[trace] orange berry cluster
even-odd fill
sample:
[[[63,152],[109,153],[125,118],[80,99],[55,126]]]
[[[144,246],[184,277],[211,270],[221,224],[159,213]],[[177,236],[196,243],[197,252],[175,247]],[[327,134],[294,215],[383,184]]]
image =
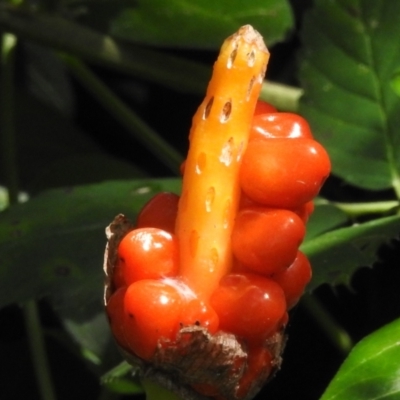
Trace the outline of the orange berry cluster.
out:
[[[178,239],[174,231],[180,197],[171,193],[161,193],[154,197],[140,212],[135,229],[129,232],[121,241],[118,248],[118,258],[112,274],[113,293],[108,300],[107,311],[113,333],[120,346],[144,360],[150,361],[159,347],[175,345],[178,333],[184,326],[201,326],[212,335],[221,331],[234,334],[247,350],[247,366],[237,387],[236,398],[244,398],[259,370],[270,371],[274,369],[273,356],[265,344],[269,337],[282,330],[288,321],[288,312],[298,301],[311,277],[311,268],[306,256],[298,250],[305,234],[305,225],[313,209],[312,200],[318,193],[330,170],[329,158],[322,146],[313,139],[308,124],[296,114],[278,113],[271,105],[258,101],[255,111],[248,144],[243,156],[239,174],[241,197],[231,236],[232,268],[219,282],[209,298],[196,293],[180,274]],[[220,399],[224,398],[204,381],[193,386],[199,393]]]

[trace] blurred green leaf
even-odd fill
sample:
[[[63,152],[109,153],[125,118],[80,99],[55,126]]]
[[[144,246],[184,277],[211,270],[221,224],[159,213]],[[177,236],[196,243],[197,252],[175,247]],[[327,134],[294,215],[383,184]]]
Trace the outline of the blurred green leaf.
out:
[[[61,115],[58,111],[39,101],[32,96],[27,94],[23,91],[18,91],[16,98],[16,115],[18,168],[22,187],[30,191],[32,188],[32,182],[38,179],[38,175],[50,169],[52,165],[60,160],[70,157],[72,154],[82,156],[95,153],[101,153],[100,147],[87,135],[69,120]],[[0,171],[0,178],[2,178],[2,171]],[[41,185],[44,186],[43,180]]]
[[[190,0],[137,0],[132,7],[126,9],[111,23],[111,34],[116,37],[134,42],[161,46],[187,48],[218,49],[225,38],[237,31],[240,26],[250,24],[263,35],[268,45],[282,40],[289,29],[293,28],[293,20],[289,3],[285,0],[253,0],[245,2],[241,0],[198,0],[194,2]]]
[[[109,366],[110,358],[112,355],[110,351],[111,346],[115,348],[113,337],[110,329],[108,320],[105,314],[103,305],[99,304],[97,312],[94,306],[91,311],[86,313],[85,317],[76,319],[71,311],[67,307],[59,308],[55,307],[59,317],[68,333],[73,339],[74,343],[79,347],[80,357],[87,361],[92,370],[98,374],[102,374]]]
[[[51,49],[39,45],[33,42],[24,42],[21,45],[24,56],[24,68],[26,76],[24,83],[31,94],[52,108],[56,109],[62,116],[73,118],[76,104],[71,80],[67,73],[67,70],[62,62]]]
[[[392,88],[396,94],[396,95],[400,97],[400,71],[396,71],[392,78],[391,83]]]
[[[35,180],[30,185],[30,190],[37,193],[50,188],[56,188],[75,185],[81,185],[117,179],[133,179],[144,178],[147,174],[139,168],[121,159],[116,158],[103,153],[89,154],[79,154],[67,156],[57,160],[38,171],[35,176]]]
[[[313,268],[313,277],[308,289],[312,290],[322,284],[327,283],[331,285],[345,284],[349,284],[353,274],[360,266],[371,266],[378,258],[377,251],[382,244],[387,243],[399,236],[400,228],[400,215],[376,219],[368,222],[334,230],[311,239],[304,242],[300,249],[308,256]]]
[[[305,90],[305,96],[301,99],[300,111],[310,122],[317,137],[327,148],[333,162],[333,172],[354,185],[369,189],[384,189],[394,187],[400,196],[400,99],[393,90],[391,81],[400,64],[400,53],[398,49],[398,41],[394,39],[400,35],[400,2],[388,0],[332,1],[316,0],[314,6],[307,14],[304,20],[302,34],[303,49],[300,76],[301,83]]]
[[[73,187],[49,191],[37,196],[27,203],[11,207],[0,214],[0,257],[2,261],[0,267],[0,307],[34,297],[50,295],[54,306],[60,309],[65,309],[65,317],[70,317],[77,321],[87,321],[87,316],[96,313],[102,306],[103,273],[102,269],[105,244],[105,228],[118,213],[122,213],[134,220],[138,211],[152,196],[161,191],[172,191],[180,193],[180,181],[171,179],[161,180],[116,181],[78,187]]]
[[[157,83],[181,92],[196,93],[204,93],[211,72],[209,68],[181,57],[176,57],[160,51],[156,51],[133,44],[129,45],[120,41],[79,24],[58,16],[46,14],[41,14],[6,6],[0,2],[0,25],[6,30],[26,39],[35,41],[51,48],[71,53],[95,64],[111,67],[119,71],[131,73],[138,77]]]
[[[399,382],[400,370],[400,344],[399,340],[400,334],[400,319],[398,319],[370,335],[356,345],[339,370],[322,396],[320,400],[374,400],[381,399],[394,400],[400,398],[400,386]]]

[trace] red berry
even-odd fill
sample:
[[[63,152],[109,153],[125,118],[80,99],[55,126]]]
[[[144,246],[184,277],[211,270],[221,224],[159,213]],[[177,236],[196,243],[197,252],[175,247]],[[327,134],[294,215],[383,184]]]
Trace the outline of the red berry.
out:
[[[175,224],[178,208],[179,196],[173,193],[164,192],[156,195],[142,208],[137,218],[137,228],[152,227],[161,229],[174,234]]]
[[[157,279],[165,277],[172,277],[176,275],[178,271],[178,246],[176,236],[157,228],[140,228],[129,232],[121,241],[118,248],[118,256],[120,260],[115,267],[115,274],[118,279],[115,283],[121,285],[122,278],[126,286],[136,281],[143,279]]]
[[[287,269],[276,274],[272,275],[272,279],[278,283],[282,288],[285,294],[288,309],[292,308],[299,300],[304,291],[305,288],[311,279],[312,273],[310,264],[307,258],[303,253],[299,251],[295,260]]]
[[[294,211],[303,221],[306,224],[309,218],[313,212],[315,207],[313,201],[310,201],[302,205],[295,210]]]
[[[261,374],[265,376],[269,376],[272,371],[273,363],[272,365],[273,358],[269,350],[261,346],[256,346],[258,347],[248,349],[248,357],[247,368],[244,374],[239,383],[239,386],[237,390],[236,395],[239,399],[245,397],[247,393],[251,390],[251,385],[255,382],[257,377]]]
[[[207,329],[210,334],[213,334],[217,332],[219,325],[219,320],[218,316],[212,307],[201,300],[197,298],[188,300],[183,306],[182,309],[182,313],[180,319],[180,324],[183,326],[190,326],[195,325],[203,327]]]
[[[254,116],[261,115],[259,114],[276,113],[277,111],[277,109],[272,105],[264,101],[258,100],[255,107]]]
[[[108,300],[106,308],[107,315],[109,319],[110,326],[114,337],[120,346],[127,348],[129,347],[127,342],[125,338],[124,328],[125,324],[124,319],[124,299],[127,288],[124,287],[117,290],[112,294]]]
[[[112,275],[112,281],[114,286],[114,290],[122,287],[126,287],[127,285],[123,274],[126,267],[125,265],[121,265],[125,263],[118,257],[115,264]]]
[[[263,340],[275,331],[286,311],[286,303],[284,294],[280,286],[272,280],[255,274],[230,274],[221,279],[220,284],[211,297],[210,303],[217,313],[220,320],[220,329],[257,343]]]
[[[296,209],[316,196],[330,171],[330,162],[327,153],[319,143],[310,139],[282,139],[278,138],[271,140],[251,140],[248,145],[243,157],[239,176],[240,184],[243,191],[251,200],[266,206],[279,208]]]
[[[283,138],[305,138],[312,139],[313,137],[307,121],[297,114],[287,113],[283,113],[262,114],[254,117],[252,123],[249,140],[258,139]]]
[[[129,286],[126,292],[124,300],[124,328],[126,341],[133,352],[142,359],[149,360],[153,355],[158,344],[166,343],[168,341],[173,342],[179,329],[179,320],[181,315],[182,305],[182,296],[177,287],[161,281],[151,280],[142,280],[134,283]]]
[[[192,388],[199,393],[204,396],[211,397],[209,398],[215,399],[218,395],[219,397],[219,392],[217,388],[214,386],[210,384],[205,383],[203,384],[195,384],[191,385]]]
[[[258,207],[249,208],[241,210],[237,215],[231,237],[232,251],[234,255],[243,266],[259,273],[267,275],[280,271],[286,268],[293,262],[296,257],[298,248],[304,238],[305,232],[305,228],[304,224],[298,215],[291,211],[280,209],[270,209]]]

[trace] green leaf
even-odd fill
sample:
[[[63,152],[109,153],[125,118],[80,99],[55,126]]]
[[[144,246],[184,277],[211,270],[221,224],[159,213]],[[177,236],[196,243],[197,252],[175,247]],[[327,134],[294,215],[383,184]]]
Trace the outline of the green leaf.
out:
[[[344,224],[348,223],[348,217],[345,212],[342,211],[338,208],[333,205],[329,204],[318,204],[318,199],[315,202],[315,208],[307,224],[306,241],[310,240],[324,233],[344,225]]]
[[[144,171],[128,162],[103,153],[93,154],[92,153],[72,155],[58,159],[46,167],[41,169],[36,175],[34,182],[30,186],[30,191],[37,193],[50,188],[56,188],[74,185],[81,185],[117,179],[126,179],[143,178],[147,175]]]
[[[392,88],[392,80],[400,65],[400,53],[398,49],[398,41],[393,39],[400,36],[400,2],[389,0],[330,1],[316,0],[315,5],[306,15],[303,26],[302,35],[303,50],[300,77],[301,83],[305,90],[305,95],[301,101],[300,112],[309,120],[317,137],[327,148],[333,162],[333,172],[352,184],[367,189],[385,189],[393,187],[400,197],[400,99]]]
[[[312,290],[325,282],[332,285],[343,284],[349,284],[353,274],[360,266],[371,266],[377,259],[377,250],[382,244],[386,243],[395,238],[398,237],[400,229],[400,215],[381,218],[368,222],[334,230],[311,239],[304,242],[300,249],[309,257],[313,270],[313,277],[308,289]]]
[[[400,370],[400,347],[399,343],[400,331],[400,318],[380,329],[362,340],[355,346],[335,376],[322,396],[320,400],[374,400],[381,399],[394,400],[400,398],[400,386],[399,382]]]
[[[34,297],[50,295],[55,306],[67,311],[66,317],[86,321],[88,315],[93,316],[102,306],[103,274],[102,267],[106,240],[104,231],[106,227],[118,213],[122,213],[134,220],[139,209],[155,194],[161,191],[172,191],[180,193],[180,181],[172,179],[160,180],[114,181],[99,184],[48,191],[21,205],[14,206],[0,214],[0,257],[2,261],[0,265],[0,307]]]
[[[134,42],[160,46],[187,48],[218,49],[225,38],[237,31],[240,26],[247,24],[253,25],[264,37],[268,45],[272,44],[283,39],[288,30],[294,25],[289,2],[280,0],[254,0],[245,2],[241,0],[199,0],[195,2],[191,0],[137,0],[133,8],[127,8],[111,23],[111,34],[116,37]]]

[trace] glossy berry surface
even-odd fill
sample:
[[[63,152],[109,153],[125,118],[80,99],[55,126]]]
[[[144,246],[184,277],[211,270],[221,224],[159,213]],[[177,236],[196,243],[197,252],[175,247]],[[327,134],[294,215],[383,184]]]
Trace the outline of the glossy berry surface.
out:
[[[110,326],[114,336],[119,345],[125,348],[126,350],[129,346],[125,338],[125,334],[124,332],[125,328],[124,311],[124,301],[125,295],[127,288],[123,287],[116,290],[109,299],[106,308],[107,315],[109,320]]]
[[[295,260],[287,269],[273,275],[272,279],[280,285],[284,291],[288,309],[292,308],[299,300],[312,276],[311,266],[307,258],[303,253],[299,251]]]
[[[115,274],[118,279],[116,286],[128,285],[142,279],[156,279],[175,276],[178,271],[178,244],[175,236],[163,230],[156,228],[139,228],[130,232],[123,238],[118,247],[118,257],[119,259],[115,268]]]
[[[141,210],[137,218],[137,222],[136,224],[137,228],[152,227],[164,230],[170,233],[174,233],[175,228],[175,224],[178,208],[179,196],[173,193],[167,192],[163,192],[156,195],[150,200],[145,205]]]
[[[240,210],[237,215],[232,234],[232,251],[237,260],[247,268],[264,275],[269,275],[280,271],[288,267],[294,260],[297,254],[297,250],[303,239],[305,234],[305,227],[303,222],[298,215],[291,211],[280,209],[272,209],[257,207]]]
[[[249,390],[254,381],[256,376],[262,371],[268,376],[271,372],[272,368],[272,360],[273,358],[269,350],[261,346],[256,346],[254,347],[250,347],[248,351],[248,363],[247,368],[242,378],[239,383],[239,386],[237,390],[237,394],[239,398],[244,397]]]
[[[203,327],[207,329],[209,333],[213,334],[217,332],[219,325],[219,318],[217,314],[213,308],[208,304],[204,301],[197,298],[193,298],[195,299],[190,299],[185,302],[182,307],[182,311],[179,322],[181,326],[192,326],[194,325]]]
[[[255,115],[252,125],[250,132],[250,140],[257,139],[286,138],[305,138],[312,139],[313,137],[309,126],[305,119],[296,114],[290,113],[277,113]]]
[[[309,218],[312,214],[314,211],[315,206],[313,201],[310,201],[298,207],[297,209],[293,210],[303,221],[305,224],[307,223]]]
[[[256,106],[254,112],[254,116],[261,115],[259,114],[275,113],[278,111],[277,110],[274,106],[267,102],[260,100],[259,99],[256,103]]]
[[[146,360],[150,359],[154,353],[159,342],[174,341],[179,327],[179,321],[183,301],[182,296],[177,287],[171,285],[159,280],[141,280],[130,285],[127,290],[124,299],[124,317],[125,339],[129,346],[136,355]]]
[[[267,337],[278,327],[280,322],[286,311],[286,303],[285,296],[282,289],[277,283],[270,279],[262,277],[256,274],[231,274],[226,276],[220,281],[220,285],[212,295],[210,301],[212,306],[218,314],[220,321],[220,329],[227,332],[233,333],[241,337],[254,341],[261,341]]]
[[[239,177],[242,190],[253,201],[270,207],[294,209],[311,200],[316,196],[330,171],[330,163],[328,155],[322,146],[314,140],[308,139],[284,139],[279,138],[271,140],[253,140],[249,142],[243,158]]]

